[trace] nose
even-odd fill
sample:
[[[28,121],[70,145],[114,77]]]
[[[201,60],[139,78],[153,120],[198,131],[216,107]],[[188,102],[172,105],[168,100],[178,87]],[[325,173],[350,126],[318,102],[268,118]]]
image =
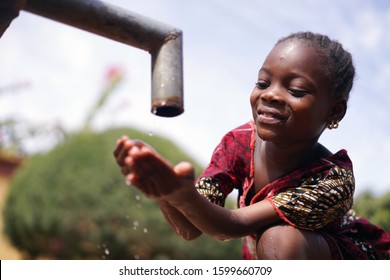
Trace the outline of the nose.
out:
[[[283,103],[284,101],[282,88],[280,86],[276,85],[271,85],[266,89],[262,90],[262,92],[260,95],[260,99],[265,102],[270,103]]]

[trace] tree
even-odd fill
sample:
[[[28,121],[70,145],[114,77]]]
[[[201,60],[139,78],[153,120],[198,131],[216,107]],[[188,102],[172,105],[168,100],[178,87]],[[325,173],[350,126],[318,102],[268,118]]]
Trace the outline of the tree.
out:
[[[388,232],[390,232],[390,192],[385,193],[379,196],[375,196],[371,191],[367,190],[367,191],[361,193],[356,199],[353,208],[356,212],[358,216],[363,216],[369,219],[373,223],[382,227]]]
[[[43,257],[59,259],[98,259],[102,258],[117,259],[158,259],[162,258],[173,259],[240,259],[240,240],[229,242],[216,241],[206,237],[190,242],[181,240],[167,225],[155,202],[147,199],[134,188],[125,185],[124,179],[116,165],[112,153],[116,139],[124,134],[147,141],[160,153],[174,164],[183,159],[195,163],[198,174],[201,168],[187,155],[169,141],[156,135],[152,137],[131,129],[124,128],[110,130],[99,133],[79,133],[72,135],[56,148],[47,153],[31,156],[17,174],[12,182],[11,189],[5,209],[5,231],[15,246],[26,253],[26,258],[34,258]]]

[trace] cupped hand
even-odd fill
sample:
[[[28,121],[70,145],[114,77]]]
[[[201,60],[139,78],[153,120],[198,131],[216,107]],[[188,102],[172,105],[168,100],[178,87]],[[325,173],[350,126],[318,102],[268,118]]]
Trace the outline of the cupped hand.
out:
[[[129,139],[128,137],[124,136],[117,141],[117,145],[114,151],[114,155],[123,175],[125,175],[127,181],[136,187],[149,197],[159,199],[166,199],[171,198],[186,190],[192,191],[194,184],[194,170],[191,164],[187,162],[182,162],[174,166],[156,152],[153,148],[141,141]]]

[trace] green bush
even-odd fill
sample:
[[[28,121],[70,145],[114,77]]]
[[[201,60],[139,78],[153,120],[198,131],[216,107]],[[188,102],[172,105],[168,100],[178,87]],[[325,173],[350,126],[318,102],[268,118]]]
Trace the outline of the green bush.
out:
[[[371,191],[365,191],[358,195],[354,203],[353,209],[356,211],[357,216],[362,216],[367,218],[373,223],[383,228],[388,232],[390,232],[390,192],[384,193],[383,195],[375,196]]]
[[[173,232],[165,221],[155,202],[146,198],[135,189],[126,185],[112,154],[116,139],[125,134],[148,142],[160,153],[174,164],[182,160],[187,160],[195,164],[198,174],[201,168],[187,155],[169,141],[157,136],[151,136],[126,128],[121,128],[98,133],[76,134],[68,138],[60,145],[46,154],[32,155],[17,173],[12,182],[9,196],[4,211],[5,231],[15,246],[26,254],[26,258],[83,259],[240,259],[240,240],[225,242],[215,241],[205,236],[195,241],[184,241]]]

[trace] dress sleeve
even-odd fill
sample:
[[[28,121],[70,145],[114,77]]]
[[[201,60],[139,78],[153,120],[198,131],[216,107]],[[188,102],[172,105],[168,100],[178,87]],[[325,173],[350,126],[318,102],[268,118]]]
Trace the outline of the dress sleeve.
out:
[[[219,184],[216,180],[211,177],[201,177],[196,184],[195,187],[199,193],[205,197],[211,202],[218,205],[223,206],[224,206],[226,196],[223,193],[220,188]]]
[[[283,220],[293,226],[304,229],[313,230],[319,229],[325,226],[329,223],[343,216],[352,207],[354,188],[354,178],[351,170],[344,169],[334,164],[333,167],[325,174],[320,173],[312,176],[304,181],[301,185],[297,187],[287,188],[275,195],[269,198],[275,209]]]
[[[236,155],[236,138],[234,133],[230,132],[224,136],[216,148],[215,148],[210,162],[199,178],[195,186],[198,191],[210,201],[221,206],[224,206],[225,199],[232,190],[237,186],[238,182],[237,174],[234,167]]]

